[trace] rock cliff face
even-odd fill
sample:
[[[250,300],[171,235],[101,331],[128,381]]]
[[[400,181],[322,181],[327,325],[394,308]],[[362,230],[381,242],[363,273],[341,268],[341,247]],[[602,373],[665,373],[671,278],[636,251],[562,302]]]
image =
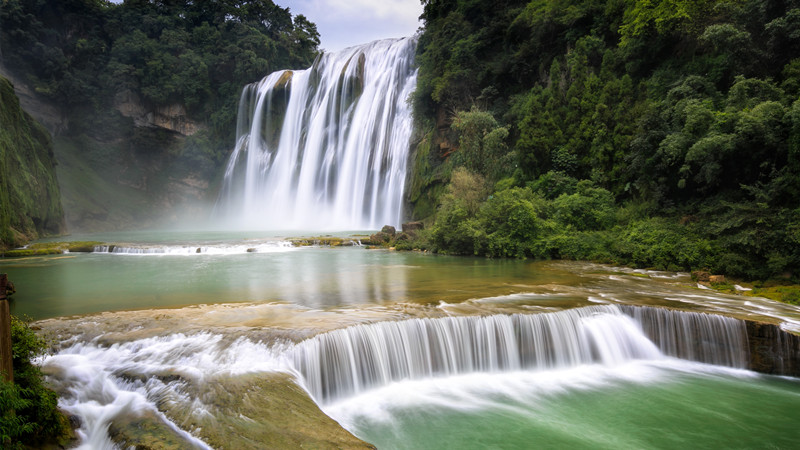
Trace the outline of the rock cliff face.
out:
[[[67,130],[69,126],[69,122],[66,116],[58,107],[40,99],[34,90],[30,87],[20,78],[16,76],[8,70],[0,63],[0,77],[6,78],[13,86],[20,107],[42,125],[53,135],[59,134]]]
[[[0,247],[18,246],[26,241],[46,235],[65,233],[65,224],[60,191],[56,176],[56,165],[51,138],[47,130],[20,107],[20,100],[15,94],[13,85],[6,78],[0,77]]]
[[[56,204],[59,209],[59,226],[53,226],[39,214],[28,218],[28,222],[39,224],[48,230],[34,231],[35,226],[10,225],[10,215],[3,212],[0,222],[0,239],[7,247],[12,242],[19,243],[46,234],[65,233],[64,221],[70,232],[94,232],[141,228],[164,222],[171,223],[187,216],[200,217],[205,216],[213,170],[197,162],[193,153],[203,152],[188,142],[206,127],[187,117],[185,106],[178,104],[159,106],[147,105],[136,92],[129,90],[118,93],[113,100],[113,108],[122,115],[96,127],[79,112],[70,113],[58,104],[41,97],[19,77],[0,64],[0,76],[10,79],[10,94],[16,94],[15,103],[47,129],[42,131],[47,137],[50,159],[46,164],[57,164]],[[50,204],[38,198],[34,203],[40,206]],[[1,185],[2,195],[7,196],[8,190]],[[31,189],[19,188],[26,192]]]
[[[201,128],[198,124],[187,117],[186,109],[182,104],[175,104],[149,108],[144,104],[136,93],[130,90],[126,90],[115,95],[115,107],[123,116],[133,118],[135,126],[144,127],[157,127],[162,128],[187,136],[195,134]]]

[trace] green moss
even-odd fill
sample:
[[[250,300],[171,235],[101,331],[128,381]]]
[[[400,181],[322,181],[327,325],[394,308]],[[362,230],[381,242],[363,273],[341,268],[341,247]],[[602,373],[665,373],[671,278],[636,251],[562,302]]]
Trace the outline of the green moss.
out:
[[[20,245],[26,240],[64,232],[65,228],[59,188],[56,177],[53,148],[48,132],[20,108],[19,101],[10,82],[0,76],[0,248]]]
[[[714,289],[721,292],[732,294],[738,293],[737,289],[731,284],[727,281],[722,282],[713,282],[709,284]]]
[[[183,437],[154,413],[150,411],[145,411],[137,415],[122,415],[111,423],[108,430],[109,437],[121,448],[150,449],[177,450],[195,448],[188,444]]]
[[[326,236],[319,237],[293,238],[289,239],[295,247],[318,246],[338,247],[352,245],[352,240],[338,237]]]
[[[446,183],[449,179],[449,164],[443,163],[434,147],[434,130],[431,128],[416,146],[412,154],[413,168],[409,182],[409,199],[412,206],[411,219],[425,220],[433,217],[439,205],[439,199],[445,192]]]
[[[30,245],[25,248],[9,250],[4,252],[2,256],[9,257],[22,257],[58,254],[69,252],[73,253],[80,252],[87,253],[93,251],[95,247],[105,245],[105,243],[96,241],[74,241],[70,242],[55,242],[35,243]]]
[[[208,414],[194,414],[183,409],[170,409],[170,405],[165,405],[167,414],[178,418],[184,428],[197,430],[198,436],[214,448],[257,449],[270,448],[365,449],[374,447],[352,435],[320,410],[304,389],[297,385],[289,374],[275,373],[254,374],[216,379],[203,387],[208,390],[206,394]]]
[[[59,249],[31,249],[17,249],[6,251],[4,254],[5,257],[24,257],[45,255],[58,254],[63,253],[63,251]]]
[[[800,285],[778,285],[780,286],[758,287],[754,287],[752,291],[746,291],[744,294],[748,296],[752,296],[765,297],[773,300],[795,305],[800,305]]]

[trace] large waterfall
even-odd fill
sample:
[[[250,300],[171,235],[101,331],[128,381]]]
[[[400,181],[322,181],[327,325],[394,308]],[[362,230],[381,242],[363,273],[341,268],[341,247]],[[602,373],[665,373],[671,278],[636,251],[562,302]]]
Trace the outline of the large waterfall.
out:
[[[311,68],[301,71],[281,71],[270,74],[259,82],[245,87],[240,100],[236,146],[228,162],[216,212],[230,226],[242,229],[374,229],[386,224],[398,225],[402,221],[404,188],[412,123],[409,98],[416,85],[416,71],[413,64],[417,38],[405,38],[378,41],[319,57]]]
[[[748,363],[747,335],[743,321],[722,316],[630,306],[596,306],[538,315],[498,315],[482,317],[451,317],[435,319],[417,319],[354,326],[319,335],[300,344],[293,351],[293,365],[301,373],[310,392],[319,402],[328,402],[396,381],[482,372],[503,372],[523,370],[552,370],[588,364],[620,365],[635,359],[652,360],[668,356],[731,367],[746,368]]]

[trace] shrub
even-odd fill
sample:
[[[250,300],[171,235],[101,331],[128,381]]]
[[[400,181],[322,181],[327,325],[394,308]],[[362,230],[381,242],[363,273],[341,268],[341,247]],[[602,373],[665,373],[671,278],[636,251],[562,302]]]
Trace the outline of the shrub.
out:
[[[633,222],[617,233],[617,238],[611,250],[625,263],[640,267],[649,267],[666,270],[677,271],[709,266],[714,252],[711,243],[694,235],[688,227],[660,218],[653,218]]]
[[[604,189],[594,187],[590,181],[586,180],[577,183],[577,192],[571,195],[561,194],[553,203],[555,210],[555,218],[564,225],[579,231],[606,229],[613,224],[615,217],[615,210],[614,199],[611,193]]]
[[[14,384],[0,380],[0,444],[1,448],[23,448],[23,443],[27,446],[38,446],[50,442],[62,443],[69,438],[70,429],[67,418],[57,409],[57,394],[44,385],[40,369],[30,361],[45,353],[46,347],[45,341],[34,333],[28,325],[28,321],[19,319],[12,316],[11,327]]]
[[[487,256],[514,256],[519,257],[532,256],[532,245],[544,232],[546,228],[544,220],[548,216],[549,207],[548,202],[527,188],[513,188],[497,193],[488,199],[481,209],[478,215],[482,227],[485,231],[487,236]]]

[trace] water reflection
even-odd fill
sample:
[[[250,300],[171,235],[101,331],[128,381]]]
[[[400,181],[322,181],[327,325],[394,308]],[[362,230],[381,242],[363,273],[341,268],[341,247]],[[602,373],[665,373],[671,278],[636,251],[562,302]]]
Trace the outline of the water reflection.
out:
[[[293,251],[269,253],[153,255],[133,254],[82,254],[66,259],[62,257],[43,257],[0,261],[0,270],[7,271],[18,289],[12,312],[39,318],[106,311],[180,306],[196,304],[242,302],[282,302],[314,308],[327,308],[351,305],[379,305],[403,302],[429,303],[454,302],[525,291],[543,279],[535,263],[523,261],[496,261],[472,258],[460,258],[353,248],[301,248]]]
[[[696,289],[687,275],[661,272],[644,272],[579,262],[500,260],[443,256],[358,248],[325,248],[313,247],[266,253],[150,255],[83,254],[0,260],[0,271],[8,273],[18,291],[11,305],[13,315],[31,315],[34,319],[109,311],[174,307],[203,304],[249,303],[277,303],[315,309],[353,311],[380,306],[402,311],[406,305],[419,305],[411,315],[468,314],[485,314],[553,311],[595,304],[616,303],[670,307],[688,310],[698,310],[779,323],[786,329],[800,331],[800,308],[763,299]]]

